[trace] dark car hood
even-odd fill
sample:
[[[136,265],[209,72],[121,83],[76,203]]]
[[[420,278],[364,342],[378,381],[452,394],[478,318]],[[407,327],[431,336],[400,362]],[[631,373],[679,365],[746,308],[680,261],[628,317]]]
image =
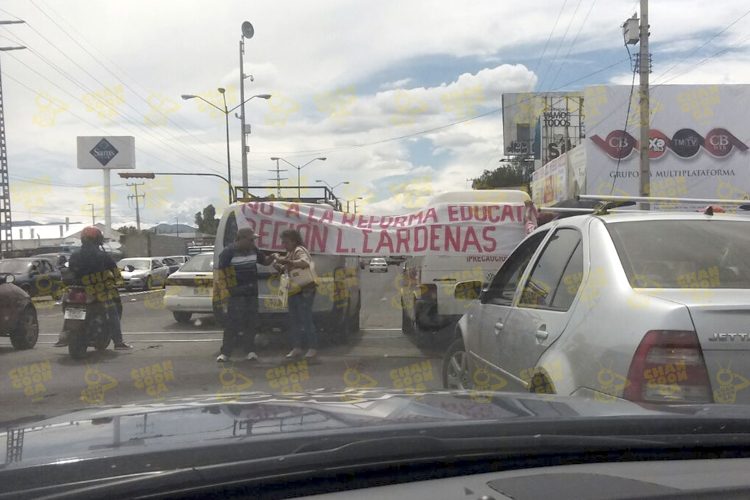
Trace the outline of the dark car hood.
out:
[[[39,421],[5,426],[0,436],[0,450],[8,450],[0,471],[44,464],[76,462],[96,458],[119,458],[134,463],[133,457],[155,452],[208,448],[212,446],[278,440],[293,436],[333,436],[374,431],[387,431],[465,424],[475,422],[561,421],[588,418],[595,419],[674,416],[676,410],[686,417],[750,419],[750,408],[742,406],[683,406],[675,408],[647,408],[624,401],[600,401],[574,397],[516,394],[493,394],[442,391],[414,394],[369,390],[353,392],[325,392],[277,396],[258,393],[170,399],[161,402],[89,409]]]

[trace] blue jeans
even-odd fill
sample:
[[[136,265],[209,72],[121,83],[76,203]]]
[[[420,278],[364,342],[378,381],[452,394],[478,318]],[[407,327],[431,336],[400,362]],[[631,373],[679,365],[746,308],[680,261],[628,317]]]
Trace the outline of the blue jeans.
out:
[[[289,330],[292,342],[292,347],[300,349],[317,349],[318,345],[317,334],[313,319],[313,314],[312,309],[316,291],[315,287],[310,287],[302,290],[298,293],[289,296],[288,300],[289,320]]]
[[[113,301],[109,301],[104,305],[106,316],[106,324],[111,334],[112,341],[116,344],[123,343],[123,337],[121,329],[120,317],[117,303]]]

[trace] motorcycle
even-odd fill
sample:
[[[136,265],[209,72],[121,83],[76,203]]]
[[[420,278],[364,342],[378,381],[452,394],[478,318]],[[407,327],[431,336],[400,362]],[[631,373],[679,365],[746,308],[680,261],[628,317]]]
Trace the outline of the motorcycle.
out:
[[[122,317],[122,304],[119,297],[110,302],[102,302],[95,300],[94,296],[88,294],[83,286],[70,285],[64,295],[62,302],[64,320],[63,325],[64,334],[67,338],[69,355],[74,359],[84,358],[89,347],[93,347],[98,351],[103,351],[107,349],[112,338],[112,333],[108,326],[109,314],[118,314],[117,321]]]

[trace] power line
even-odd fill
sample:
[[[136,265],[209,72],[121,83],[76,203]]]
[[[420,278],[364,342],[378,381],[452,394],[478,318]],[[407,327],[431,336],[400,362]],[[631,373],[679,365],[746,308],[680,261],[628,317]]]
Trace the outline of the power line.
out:
[[[535,67],[534,72],[537,73],[548,48],[550,42],[558,23],[567,3],[568,0],[564,0],[563,4],[559,12],[552,28],[546,41],[542,52],[537,62]]]
[[[627,131],[632,102],[633,93],[634,89],[635,79],[637,72],[637,66],[634,64],[632,64],[632,56],[626,43],[625,47],[627,51],[633,67],[633,74],[630,89],[628,100],[628,104],[626,112],[625,123],[624,128],[625,134]],[[615,174],[613,178],[612,185],[610,191],[610,195],[613,193],[615,186],[616,181],[618,177],[619,172],[619,168],[621,161],[621,154],[622,144],[618,148],[618,156]]]
[[[149,101],[122,79],[112,71],[108,67],[62,27],[59,23],[32,0],[31,4],[37,9],[46,17],[71,40],[111,75],[120,82],[143,102],[150,105]],[[207,145],[184,127],[172,119],[158,107],[151,107],[169,122],[187,134],[200,144]],[[197,153],[214,162],[223,165],[221,161],[203,153],[193,147],[186,141],[176,137],[179,140],[185,144]],[[85,41],[85,39],[79,32],[79,36]],[[54,9],[47,7],[54,12]]]
[[[686,63],[688,59],[694,55],[709,44],[718,37],[747,16],[750,15],[750,9],[733,21],[731,23],[715,34],[708,40],[701,45],[686,56],[682,58],[683,60],[677,62],[671,66],[669,68],[659,75],[659,78],[664,78],[668,73],[681,64]]]
[[[563,58],[564,61],[569,57],[583,29],[586,24],[591,13],[598,0],[593,0],[573,40],[571,43],[567,52]],[[553,86],[556,81],[563,67],[562,61],[558,66],[558,68],[550,86]]]
[[[497,108],[472,117],[452,122],[439,126],[411,133],[370,142],[352,145],[329,148],[308,150],[284,151],[251,151],[251,154],[260,155],[283,155],[290,156],[312,154],[318,154],[363,148],[390,142],[398,141],[434,132],[458,125],[490,116],[502,112],[503,108]],[[555,89],[550,90],[549,92],[559,91],[574,84],[608,70],[630,59],[623,58],[608,65],[563,84]],[[520,105],[533,99],[533,96],[528,98],[519,100],[512,106],[508,106],[507,109]]]
[[[537,88],[542,88],[542,83],[546,78],[552,67],[555,63],[561,47],[564,43],[566,39],[571,26],[577,14],[581,4],[583,0],[578,0],[576,6],[569,22],[566,28],[562,38],[556,45],[554,54],[551,59],[549,63],[545,66],[544,74],[539,83]]]
[[[652,87],[652,90],[663,86],[679,77],[689,73],[693,71],[702,65],[710,60],[715,58],[729,51],[734,47],[747,40],[750,39],[750,35],[748,35],[743,38],[738,40],[734,43],[727,47],[719,50],[708,56],[684,71],[675,75],[664,81]]]
[[[195,162],[200,164],[195,158],[178,149],[163,138],[164,136],[144,126],[128,115],[124,113],[120,113],[115,106],[100,96],[94,91],[62,69],[57,65],[31,47],[22,39],[18,36],[18,43],[25,45],[36,56],[81,90],[90,95],[99,102],[112,111],[121,115],[123,119],[139,130],[143,132],[146,139],[152,142],[157,141],[165,146],[181,157],[191,162]],[[17,57],[13,56],[19,63],[46,80],[55,87],[69,95],[74,99],[86,105],[81,99],[68,92]],[[219,173],[219,171],[201,164],[202,167],[213,171]],[[126,105],[138,113],[138,110],[128,104],[123,100]],[[94,78],[102,87],[107,88],[104,84]],[[151,135],[160,136],[152,138]],[[125,127],[125,123],[119,125]]]
[[[16,83],[28,91],[36,95],[42,95],[41,92],[27,85],[10,74],[6,71],[3,72],[3,76],[8,78]],[[110,132],[106,127],[94,124],[71,110],[67,110],[68,113],[95,129],[99,129],[111,136]],[[172,165],[174,163],[165,160],[142,149],[139,153],[154,160]],[[59,90],[77,100],[80,101],[76,96],[59,86],[47,78],[40,74],[40,76],[49,82]],[[38,72],[32,68],[28,68],[39,75]],[[21,61],[22,64],[25,64]]]

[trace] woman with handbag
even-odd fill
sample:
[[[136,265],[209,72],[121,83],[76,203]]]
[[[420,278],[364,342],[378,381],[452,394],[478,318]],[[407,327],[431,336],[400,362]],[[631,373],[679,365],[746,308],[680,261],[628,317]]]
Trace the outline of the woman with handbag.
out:
[[[289,229],[281,233],[281,243],[287,251],[286,256],[275,258],[275,265],[277,269],[287,271],[289,288],[288,294],[289,328],[293,348],[285,357],[292,359],[301,357],[306,347],[305,359],[316,359],[318,343],[317,334],[313,320],[313,304],[316,293],[317,280],[311,255],[304,245],[300,233],[296,230]]]

